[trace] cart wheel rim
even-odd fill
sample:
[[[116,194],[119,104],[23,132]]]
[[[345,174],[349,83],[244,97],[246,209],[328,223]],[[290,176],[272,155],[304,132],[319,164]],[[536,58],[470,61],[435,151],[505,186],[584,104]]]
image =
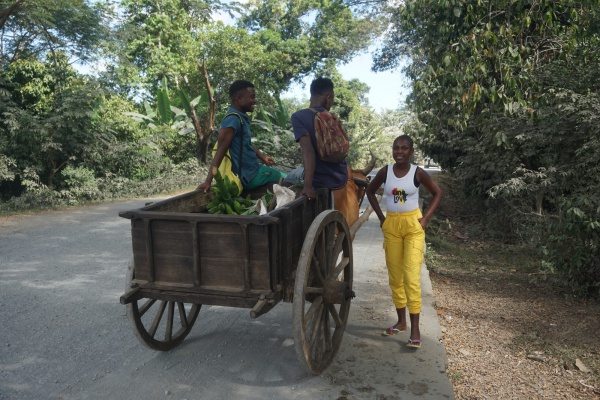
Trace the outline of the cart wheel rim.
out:
[[[143,344],[152,349],[162,351],[168,351],[180,344],[190,332],[200,311],[201,305],[176,301],[143,298],[127,304],[127,315],[132,325],[135,335]],[[126,280],[127,290],[131,287],[134,276],[133,262],[130,260]]]
[[[349,229],[342,214],[335,210],[328,210],[319,214],[312,223],[306,235],[296,271],[293,311],[295,348],[300,363],[311,373],[319,374],[330,364],[339,349],[348,317],[351,301],[353,273],[352,246]]]

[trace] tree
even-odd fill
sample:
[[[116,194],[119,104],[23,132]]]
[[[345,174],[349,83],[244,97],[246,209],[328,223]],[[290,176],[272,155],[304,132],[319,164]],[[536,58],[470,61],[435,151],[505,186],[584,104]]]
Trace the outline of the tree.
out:
[[[411,105],[425,123],[435,142],[433,151],[446,168],[454,168],[467,147],[461,143],[461,138],[470,136],[479,141],[483,139],[492,143],[504,143],[502,136],[488,138],[490,115],[498,113],[534,112],[542,99],[542,82],[535,78],[542,67],[557,57],[570,57],[579,38],[592,34],[597,29],[593,23],[597,10],[596,2],[563,0],[527,3],[512,1],[484,2],[448,2],[444,0],[407,1],[403,7],[388,9],[393,26],[384,45],[375,57],[375,70],[395,68],[401,57],[409,57],[412,61],[405,71],[412,82]]]
[[[87,61],[93,58],[97,46],[106,33],[106,29],[102,22],[108,9],[104,3],[78,0],[3,0],[0,4],[0,64],[4,69],[10,64],[25,57],[34,57],[41,59],[51,53],[61,52],[68,55],[71,60]]]
[[[268,53],[280,54],[285,62],[275,79],[284,91],[292,81],[299,81],[322,66],[329,60],[345,63],[349,61],[360,51],[366,48],[379,32],[378,25],[369,17],[359,17],[352,12],[351,8],[339,0],[328,1],[300,0],[250,0],[248,6],[249,12],[240,18],[240,26],[256,34]]]
[[[202,59],[208,72],[209,79],[215,91],[214,94],[217,105],[221,108],[225,107],[230,101],[228,91],[230,85],[237,79],[244,79],[253,82],[257,87],[258,102],[263,105],[269,104],[274,106],[273,95],[284,90],[284,86],[279,83],[283,72],[287,68],[288,58],[277,52],[270,52],[260,41],[258,36],[252,34],[245,29],[225,25],[221,23],[205,25],[199,36],[198,58]],[[190,86],[205,87],[204,78],[198,74],[190,77]]]
[[[65,55],[45,63],[32,60],[21,59],[13,63],[6,71],[6,79],[12,86],[8,89],[11,96],[1,96],[0,101],[0,115],[2,115],[0,130],[2,147],[0,151],[14,161],[15,167],[19,174],[26,170],[35,171],[43,183],[50,188],[54,186],[57,173],[69,163],[87,163],[98,153],[103,139],[93,128],[94,111],[102,91],[94,82],[83,79],[69,66]]]
[[[104,44],[107,56],[112,60],[103,76],[107,81],[118,86],[122,92],[131,95],[153,96],[163,78],[167,79],[178,87],[191,75],[201,76],[197,70],[197,62],[202,61],[198,51],[199,41],[198,36],[210,19],[212,12],[218,9],[229,9],[217,0],[121,0],[122,13],[114,33],[117,40],[108,41]],[[199,78],[194,83],[202,82]]]
[[[590,196],[589,188],[599,189],[590,163],[579,158],[597,159],[589,150],[597,148],[598,126],[595,116],[600,84],[600,33],[598,23],[600,4],[595,0],[507,1],[483,1],[409,0],[396,9],[388,8],[392,28],[375,61],[376,70],[398,66],[399,57],[410,57],[411,63],[405,70],[412,82],[411,107],[417,114],[423,130],[419,139],[423,148],[445,167],[455,171],[471,194],[487,205],[490,232],[501,230],[547,245],[546,263],[567,276],[568,281],[598,293],[600,278],[597,249],[600,244],[595,230],[600,226],[595,196]]]

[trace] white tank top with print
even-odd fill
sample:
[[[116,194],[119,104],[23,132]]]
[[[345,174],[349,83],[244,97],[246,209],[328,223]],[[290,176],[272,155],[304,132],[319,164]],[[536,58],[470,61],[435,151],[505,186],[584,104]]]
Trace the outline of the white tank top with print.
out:
[[[393,163],[387,166],[387,175],[384,190],[386,201],[387,210],[391,212],[405,212],[412,211],[418,208],[419,190],[414,184],[415,176],[417,169],[417,165],[411,165],[409,172],[403,178],[397,178],[394,173],[393,168]]]

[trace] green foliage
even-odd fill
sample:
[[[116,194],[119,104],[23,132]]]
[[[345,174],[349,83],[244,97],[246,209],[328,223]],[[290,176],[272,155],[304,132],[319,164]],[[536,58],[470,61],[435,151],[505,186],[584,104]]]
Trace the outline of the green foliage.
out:
[[[600,202],[596,197],[584,197],[575,195],[571,198],[563,198],[560,204],[559,219],[552,220],[550,224],[549,235],[543,249],[545,257],[544,264],[547,271],[557,273],[561,276],[567,286],[579,295],[600,298],[600,214]]]
[[[258,35],[254,35],[246,30],[217,23],[205,26],[200,33],[199,44],[199,57],[203,59],[210,77],[211,84],[215,90],[215,99],[218,105],[223,106],[230,103],[228,89],[232,82],[238,79],[244,79],[253,82],[257,88],[257,97],[259,104],[266,105],[273,102],[270,94],[283,92],[291,79],[284,76],[290,58],[280,52],[270,52],[266,46],[262,44]],[[201,77],[189,78],[200,85],[204,85]]]
[[[42,60],[46,55],[64,51],[71,59],[88,60],[94,57],[95,48],[107,33],[107,28],[103,21],[107,14],[109,8],[102,1],[94,2],[75,0],[4,0],[2,4],[2,9],[0,13],[0,65],[4,68],[20,59],[33,57]]]
[[[168,194],[176,191],[189,190],[197,186],[201,176],[206,176],[206,168],[200,168],[195,159],[192,158],[176,166],[170,166],[164,169],[160,176],[143,181],[134,181],[128,178],[109,173],[104,177],[95,179],[99,193],[93,200],[98,201],[105,201],[138,197],[149,197]],[[62,207],[77,204],[85,204],[88,200],[83,196],[78,196],[65,189],[58,191],[49,189],[39,181],[35,172],[29,170],[22,173],[22,179],[27,189],[20,196],[11,198],[0,203],[0,213],[8,213],[34,209],[44,209]]]
[[[116,61],[108,65],[107,79],[115,80],[126,90],[134,89],[136,81],[141,83],[141,89],[147,89],[154,94],[162,79],[166,78],[174,82],[196,69],[197,52],[195,48],[197,31],[209,18],[215,2],[198,0],[121,0],[122,18],[114,34],[118,40],[106,43],[107,54]],[[130,77],[134,78],[134,82],[128,82]]]
[[[347,62],[359,51],[367,47],[370,41],[380,30],[370,17],[359,17],[353,14],[349,6],[340,1],[317,2],[313,0],[250,0],[247,7],[249,11],[240,18],[240,26],[256,33],[268,53],[281,56],[283,62],[277,76],[273,76],[284,89],[293,79],[298,81],[324,64],[324,61],[330,59]]]
[[[144,103],[144,113],[128,111],[123,113],[147,129],[146,143],[154,148],[162,155],[176,163],[186,160],[194,151],[196,140],[196,130],[192,120],[192,112],[198,113],[203,108],[208,107],[209,102],[208,95],[206,90],[199,96],[191,100],[186,92],[182,88],[178,92],[178,96],[171,99],[169,93],[167,81],[165,77],[157,90],[155,99],[156,109],[152,108],[148,102]],[[175,106],[182,105],[183,109]]]
[[[13,181],[15,178],[15,173],[13,169],[16,165],[15,161],[3,154],[0,154],[0,181]]]
[[[600,49],[599,15],[600,5],[597,1],[557,0],[531,3],[512,1],[482,2],[459,2],[440,0],[409,1],[397,9],[387,9],[393,27],[376,60],[376,69],[395,67],[403,55],[412,59],[405,71],[412,81],[411,108],[419,116],[418,141],[425,152],[460,178],[469,194],[490,207],[488,219],[490,229],[504,230],[508,240],[525,239],[548,248],[545,261],[579,292],[596,293],[599,269],[595,252],[599,244],[594,229],[598,211],[594,199],[599,188],[596,180],[598,157],[593,151],[597,150],[600,71],[597,56]]]
[[[156,100],[158,115],[160,123],[165,124],[169,124],[172,120],[172,112],[170,108],[170,102],[167,83],[167,79],[163,77],[161,86],[157,90]]]
[[[0,98],[0,113],[3,117],[0,123],[0,130],[3,139],[1,152],[14,160],[18,171],[28,168],[38,171],[43,182],[49,187],[53,188],[55,175],[69,162],[87,162],[101,151],[102,144],[107,138],[94,130],[94,111],[103,93],[94,81],[78,78],[67,64],[65,58],[57,59],[52,63],[42,63],[32,60],[21,60],[6,70],[5,79],[13,85],[9,90],[11,96]]]
[[[92,200],[98,198],[100,193],[98,185],[98,181],[95,176],[93,170],[83,167],[78,167],[66,166],[61,172],[62,179],[64,183],[65,189],[61,191],[74,205],[81,200]]]
[[[427,127],[432,141],[432,150],[446,168],[455,168],[459,158],[467,152],[462,139],[467,136],[477,140],[491,141],[489,125],[497,114],[535,113],[542,99],[544,85],[538,76],[540,69],[555,59],[570,59],[587,40],[585,36],[594,38],[598,31],[593,26],[598,10],[598,2],[560,0],[533,4],[518,2],[448,2],[444,0],[407,1],[403,7],[389,10],[394,26],[376,60],[376,69],[396,66],[401,56],[411,57],[412,63],[405,69],[412,82],[413,91],[411,98],[413,107]]]

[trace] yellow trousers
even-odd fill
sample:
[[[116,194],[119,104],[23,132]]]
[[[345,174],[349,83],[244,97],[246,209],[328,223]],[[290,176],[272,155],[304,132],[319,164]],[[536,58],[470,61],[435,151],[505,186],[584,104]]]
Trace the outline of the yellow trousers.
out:
[[[425,233],[418,220],[422,215],[420,209],[414,211],[399,213],[387,212],[382,228],[384,239],[383,248],[384,246],[389,278],[389,284],[392,291],[392,299],[395,307],[399,309],[407,306],[410,314],[420,314],[422,303],[421,296],[420,275],[421,265],[423,260]]]

